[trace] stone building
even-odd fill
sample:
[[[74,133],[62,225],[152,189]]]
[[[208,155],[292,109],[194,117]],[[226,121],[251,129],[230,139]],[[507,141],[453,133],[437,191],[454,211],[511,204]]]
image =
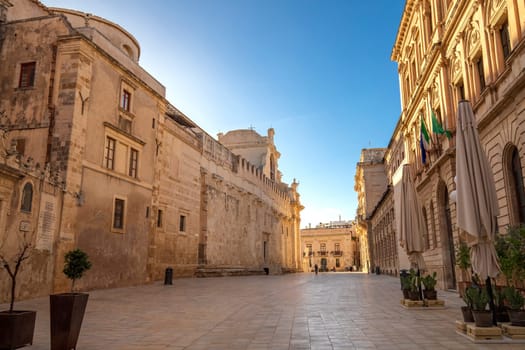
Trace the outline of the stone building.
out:
[[[356,272],[361,269],[359,249],[359,239],[356,234],[355,225],[354,221],[337,221],[318,225],[314,228],[309,228],[301,229],[300,233],[301,237],[301,246],[303,249],[303,271],[312,271],[317,263],[320,271],[347,271],[351,269]]]
[[[358,202],[356,226],[356,233],[359,240],[360,246],[359,250],[361,255],[360,259],[363,271],[367,272],[379,265],[374,260],[374,253],[373,246],[369,246],[373,240],[369,228],[369,218],[375,207],[385,191],[387,187],[387,180],[383,161],[385,150],[384,148],[374,148],[372,149],[363,149],[361,152],[360,160],[356,167],[354,189],[357,193],[358,197]]]
[[[498,230],[504,234],[507,226],[525,222],[524,166],[525,162],[525,63],[525,5],[524,1],[502,0],[470,1],[433,0],[407,0],[391,56],[398,65],[402,111],[385,156],[385,163],[390,184],[395,190],[402,164],[410,164],[415,175],[415,181],[428,231],[424,256],[429,272],[437,272],[439,285],[443,288],[456,288],[460,272],[455,265],[455,249],[464,237],[456,225],[456,208],[449,195],[455,188],[455,144],[456,112],[459,100],[466,99],[471,102],[475,114],[481,141],[492,168],[499,201]],[[422,123],[430,135],[429,143],[421,147]],[[400,269],[405,264],[400,252]],[[398,204],[394,191],[394,211]],[[384,206],[392,206],[388,201],[384,201]]]
[[[90,289],[139,284],[162,278],[166,267],[172,267],[176,276],[206,275],[206,271],[243,274],[268,268],[273,273],[298,270],[301,266],[299,230],[301,204],[296,182],[290,185],[283,183],[277,165],[279,154],[273,142],[273,129],[268,130],[268,137],[262,137],[253,131],[239,130],[232,134],[249,134],[254,144],[244,146],[248,153],[234,151],[213,138],[165,99],[165,87],[139,65],[140,45],[134,37],[119,25],[93,15],[72,10],[49,8],[36,0],[0,0],[0,106],[3,148],[0,168],[0,250],[11,253],[23,234],[34,244],[33,255],[21,273],[18,294],[22,297],[40,296],[65,289],[67,282],[60,272],[65,251],[78,247],[89,254],[93,267],[79,284],[81,288]],[[0,271],[0,302],[5,297],[7,285],[5,271]],[[267,158],[256,161],[250,154],[266,154]]]

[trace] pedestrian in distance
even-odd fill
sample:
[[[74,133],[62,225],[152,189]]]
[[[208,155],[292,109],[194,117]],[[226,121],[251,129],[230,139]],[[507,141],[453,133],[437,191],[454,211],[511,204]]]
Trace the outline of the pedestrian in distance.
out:
[[[315,273],[317,276],[318,272],[318,266],[316,263],[314,266]]]

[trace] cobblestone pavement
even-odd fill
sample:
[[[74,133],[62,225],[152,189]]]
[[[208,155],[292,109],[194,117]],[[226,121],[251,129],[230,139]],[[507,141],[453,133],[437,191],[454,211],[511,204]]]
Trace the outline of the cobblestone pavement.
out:
[[[461,301],[457,293],[438,291],[438,297],[446,301],[446,308],[441,310],[406,310],[399,303],[401,293],[398,279],[389,276],[354,273],[324,273],[317,275],[305,273],[276,276],[264,276],[175,279],[173,286],[165,286],[159,283],[135,287],[91,291],[77,350],[105,349],[129,350],[186,349],[190,350],[233,349],[452,349],[525,349],[525,344],[476,344],[455,333],[455,320],[460,318]],[[49,298],[40,298],[17,303],[17,309],[37,309],[37,322],[33,350],[49,350]]]

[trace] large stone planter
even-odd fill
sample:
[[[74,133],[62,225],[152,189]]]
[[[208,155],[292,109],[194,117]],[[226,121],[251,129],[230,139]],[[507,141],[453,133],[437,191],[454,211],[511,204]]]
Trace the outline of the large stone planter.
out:
[[[76,349],[76,347],[89,295],[85,293],[65,293],[61,294],[50,295],[50,314],[51,336],[51,350],[67,350]]]
[[[525,311],[523,310],[514,310],[508,309],[510,310],[507,310],[511,324],[512,326],[516,326],[525,327]]]
[[[22,347],[26,345],[31,345],[33,342],[33,338],[36,316],[36,311],[15,311],[11,312],[3,311],[0,314],[0,349],[14,349]]]
[[[472,312],[474,319],[476,327],[492,327],[493,325],[493,315],[491,311],[482,311],[472,310]]]
[[[465,306],[462,306],[461,309],[463,317],[464,322],[474,322],[474,318],[472,312],[472,311],[469,307]]]

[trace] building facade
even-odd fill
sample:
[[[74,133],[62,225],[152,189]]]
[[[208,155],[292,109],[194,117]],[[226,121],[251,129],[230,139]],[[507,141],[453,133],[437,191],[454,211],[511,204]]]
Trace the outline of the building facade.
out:
[[[375,261],[373,246],[369,246],[373,240],[372,232],[369,228],[370,222],[370,216],[378,202],[381,198],[387,188],[387,181],[384,164],[384,156],[386,148],[374,148],[372,149],[363,149],[361,152],[360,160],[356,167],[354,189],[357,193],[358,197],[358,202],[356,226],[356,233],[360,243],[360,249],[362,270],[368,272],[375,269],[378,265]]]
[[[361,268],[359,239],[356,234],[355,226],[355,222],[351,221],[337,221],[318,225],[314,228],[309,228],[301,229],[300,233],[301,237],[301,245],[303,249],[303,271],[313,271],[316,264],[320,271],[359,271]]]
[[[398,211],[395,189],[398,182],[401,165],[410,164],[415,175],[416,187],[429,233],[425,238],[426,249],[424,256],[428,272],[437,272],[439,287],[456,289],[460,272],[455,265],[455,250],[464,237],[456,226],[456,208],[449,195],[455,188],[455,139],[457,106],[460,100],[466,99],[471,102],[475,114],[481,142],[492,168],[498,197],[499,210],[498,223],[500,232],[505,233],[507,225],[516,225],[525,222],[525,193],[524,189],[525,141],[525,75],[523,70],[525,59],[525,5],[523,1],[503,0],[469,1],[437,0],[407,0],[392,53],[392,60],[398,63],[402,111],[385,157],[385,164],[390,184],[394,189],[394,211]],[[430,137],[421,142],[423,128],[427,129]],[[400,268],[404,268],[404,260],[400,252]]]
[[[119,25],[93,15],[72,10],[49,8],[36,0],[0,0],[0,121],[3,142],[0,199],[0,252],[8,256],[23,238],[33,244],[32,258],[22,267],[18,293],[21,298],[39,296],[66,289],[67,282],[60,272],[65,251],[78,247],[89,254],[93,267],[80,283],[81,288],[87,289],[134,285],[160,279],[167,267],[172,267],[176,276],[190,276],[211,269],[241,273],[259,272],[266,267],[273,273],[301,270],[299,230],[301,207],[297,181],[289,185],[282,182],[277,162],[280,155],[273,142],[273,128],[265,138],[252,131],[237,130],[232,134],[249,134],[244,153],[235,149],[233,136],[232,149],[212,137],[165,99],[165,87],[139,65],[140,45],[134,37]],[[4,298],[8,285],[5,271],[0,271],[0,295]],[[265,154],[265,159],[251,159],[250,154]]]

